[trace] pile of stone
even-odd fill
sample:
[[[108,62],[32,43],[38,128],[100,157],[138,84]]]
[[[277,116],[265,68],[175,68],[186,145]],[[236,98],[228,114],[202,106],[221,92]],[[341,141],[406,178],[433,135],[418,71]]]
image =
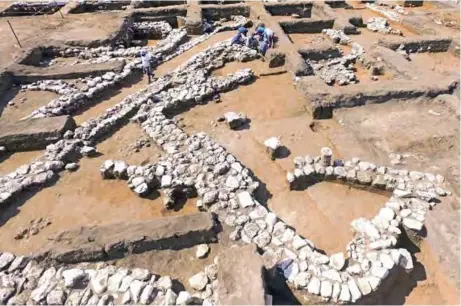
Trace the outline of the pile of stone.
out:
[[[53,100],[48,104],[39,108],[33,112],[29,117],[36,118],[54,116],[58,116],[67,114],[71,114],[85,106],[90,104],[92,99],[103,92],[117,84],[129,76],[136,67],[138,63],[135,61],[126,65],[121,73],[108,72],[99,77],[80,79],[85,85],[82,89],[78,89],[69,85],[63,85],[64,81],[53,81],[56,83],[61,85],[48,85],[42,82],[38,88],[36,84],[26,85],[27,89],[46,88],[43,90],[59,90],[62,95],[58,98]]]
[[[143,21],[141,22],[134,22],[133,25],[133,29],[135,33],[135,35],[140,34],[147,37],[151,36],[154,37],[158,37],[165,38],[172,30],[172,28],[170,24],[164,21],[154,21],[156,22],[148,21]]]
[[[331,85],[336,83],[341,86],[347,85],[353,83],[357,83],[358,81],[354,72],[354,65],[358,56],[352,54],[345,56],[341,57],[327,60],[323,60],[315,62],[313,61],[307,60],[307,63],[313,68],[314,74],[320,77],[326,84]]]
[[[194,295],[200,297],[203,301],[203,305],[215,305],[218,299],[217,292],[218,280],[217,282],[218,272],[218,257],[215,257],[213,264],[206,266],[204,270],[196,274],[189,278],[188,282],[191,288],[193,288],[198,294]]]
[[[51,305],[108,305],[112,304],[119,305],[140,304],[145,305],[150,304],[163,305],[202,304],[203,300],[199,297],[192,296],[188,291],[174,292],[173,281],[169,276],[161,276],[153,274],[147,270],[138,268],[130,269],[120,268],[102,263],[93,266],[101,268],[92,268],[87,264],[81,264],[73,267],[59,266],[54,266],[44,263],[40,263],[23,256],[17,257],[9,252],[0,254],[0,272],[3,276],[0,291],[0,303],[4,305],[46,304]]]
[[[22,90],[41,91],[48,91],[56,93],[62,95],[70,95],[76,93],[78,89],[74,84],[70,84],[62,80],[42,80],[29,84],[20,86]]]
[[[372,31],[375,32],[384,33],[382,34],[402,35],[401,31],[397,29],[393,29],[389,24],[386,18],[378,17],[373,17],[368,20],[367,24],[367,28]]]
[[[342,30],[327,29],[323,29],[322,32],[322,33],[326,35],[335,43],[343,45],[347,45],[351,43],[351,41],[350,37],[345,34]]]
[[[15,236],[14,239],[18,240],[25,239],[26,239],[33,235],[37,235],[42,229],[50,225],[52,223],[46,218],[39,218],[30,221],[28,226],[25,228],[20,229]]]

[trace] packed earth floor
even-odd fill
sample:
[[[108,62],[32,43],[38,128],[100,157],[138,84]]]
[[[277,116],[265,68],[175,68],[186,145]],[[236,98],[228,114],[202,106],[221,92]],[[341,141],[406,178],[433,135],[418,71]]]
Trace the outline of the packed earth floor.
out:
[[[459,131],[459,34],[460,14],[458,1],[135,1],[87,1],[32,1],[0,2],[0,304],[81,305],[139,304],[171,305],[290,304],[459,304],[460,281],[459,252]],[[230,43],[238,28],[244,26],[252,33],[260,23],[275,32],[275,45],[264,56],[254,49]],[[154,76],[150,83],[142,71],[140,50],[150,53]],[[204,20],[213,27],[211,33],[203,33]]]

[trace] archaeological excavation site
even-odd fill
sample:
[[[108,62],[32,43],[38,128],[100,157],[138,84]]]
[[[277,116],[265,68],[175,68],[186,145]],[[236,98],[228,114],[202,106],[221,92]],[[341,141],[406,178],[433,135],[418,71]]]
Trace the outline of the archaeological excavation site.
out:
[[[0,305],[207,305],[419,304],[460,305],[459,135],[460,131],[460,10],[458,0],[292,1],[88,0],[0,1]]]

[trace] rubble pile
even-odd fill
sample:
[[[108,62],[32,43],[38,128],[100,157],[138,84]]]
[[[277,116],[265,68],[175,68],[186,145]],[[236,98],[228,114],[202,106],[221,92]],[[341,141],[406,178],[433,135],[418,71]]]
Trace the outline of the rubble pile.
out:
[[[358,82],[358,81],[354,72],[354,64],[356,60],[357,56],[352,55],[345,56],[328,60],[323,60],[316,62],[307,60],[308,64],[312,67],[315,74],[325,81],[326,84],[331,85],[335,83],[342,86]]]
[[[54,266],[49,264],[41,263],[23,256],[17,257],[13,254],[4,252],[0,256],[0,269],[2,276],[2,285],[0,297],[0,303],[4,305],[46,304],[51,305],[111,305],[148,304],[153,303],[157,305],[194,304],[202,304],[203,299],[186,291],[176,291],[173,287],[173,280],[168,276],[161,276],[150,273],[148,270],[136,268],[132,269],[119,268],[103,263],[93,265],[85,264],[70,267],[64,266]]]
[[[342,30],[327,29],[323,29],[322,32],[322,33],[326,35],[335,43],[343,45],[347,45],[351,43],[351,41],[350,37],[345,34]]]
[[[402,35],[401,31],[397,29],[393,29],[389,24],[385,18],[377,17],[373,17],[368,20],[367,24],[367,28],[372,31],[375,32],[384,33],[382,34]]]
[[[147,21],[144,21],[140,22],[134,22],[133,24],[133,28],[135,35],[141,35],[147,37],[158,37],[165,38],[172,30],[172,28],[170,24],[164,21],[157,21],[153,22]]]

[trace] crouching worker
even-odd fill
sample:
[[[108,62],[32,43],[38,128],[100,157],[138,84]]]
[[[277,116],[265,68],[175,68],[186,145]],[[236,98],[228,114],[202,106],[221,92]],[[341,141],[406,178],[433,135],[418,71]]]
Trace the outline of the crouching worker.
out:
[[[262,41],[266,41],[267,45],[267,48],[273,48],[274,46],[274,33],[271,29],[270,29],[262,26],[258,27],[256,31],[259,36],[260,34],[260,40]]]
[[[143,50],[141,52],[141,58],[143,73],[147,75],[148,77],[148,83],[152,82],[151,81],[151,77],[153,77],[152,69],[151,64],[151,56],[147,51]]]
[[[248,29],[244,27],[240,27],[238,30],[236,35],[232,38],[231,43],[232,44],[234,44],[245,45],[247,40],[246,38],[247,32],[248,34]]]

